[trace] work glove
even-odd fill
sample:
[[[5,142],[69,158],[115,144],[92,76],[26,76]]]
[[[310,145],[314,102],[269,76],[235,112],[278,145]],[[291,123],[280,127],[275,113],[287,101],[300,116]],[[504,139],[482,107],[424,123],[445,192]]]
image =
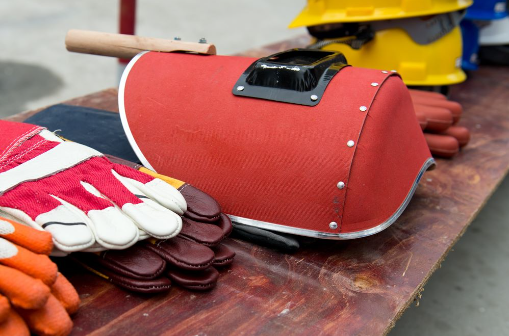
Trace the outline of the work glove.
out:
[[[155,293],[167,291],[171,288],[172,284],[176,284],[186,289],[203,291],[214,288],[219,278],[217,267],[223,267],[232,263],[235,254],[229,249],[222,245],[210,247],[196,243],[183,237],[178,236],[167,240],[149,240],[140,242],[125,250],[120,251],[114,250],[97,253],[88,253],[82,252],[70,254],[70,257],[77,261],[86,269],[120,287],[130,291],[144,293]]]
[[[58,269],[48,256],[52,249],[52,238],[49,233],[28,227],[0,216],[0,335],[28,335],[32,332],[37,335],[68,335],[72,328],[72,322],[69,315],[75,313],[79,306],[79,299],[78,295],[72,286],[62,274],[58,273]]]
[[[420,124],[423,129],[425,138],[432,154],[436,157],[451,158],[458,154],[461,148],[467,145],[470,139],[470,133],[468,129],[462,126],[457,126],[462,114],[462,107],[459,103],[449,100],[443,95],[439,93],[409,89],[412,98],[417,116]]]
[[[166,239],[176,236],[182,227],[181,215],[186,211],[187,207],[184,197],[174,188],[167,183],[131,168],[111,162],[99,152],[89,147],[71,142],[66,142],[42,127],[0,120],[0,209],[32,227],[46,230],[52,234],[54,244],[60,251],[69,252],[87,250],[124,249],[149,236],[161,239]]]
[[[433,132],[442,132],[446,130],[453,125],[453,117],[451,112],[446,108],[442,107],[419,105],[414,105],[416,114],[418,116],[424,116],[427,122],[423,130]]]
[[[412,89],[409,90],[414,105],[430,106],[448,109],[451,113],[453,118],[453,125],[458,123],[461,117],[463,110],[461,105],[457,102],[449,100],[442,94],[434,92],[430,92]]]
[[[190,290],[208,290],[214,288],[219,277],[218,268],[230,265],[233,261],[235,253],[227,247],[220,243],[232,232],[232,224],[228,216],[222,213],[219,205],[212,197],[198,189],[184,182],[158,174],[138,164],[107,155],[110,161],[137,169],[172,185],[178,189],[185,198],[187,205],[187,209],[182,218],[182,228],[179,234],[174,238],[162,240],[151,239],[141,242],[123,251],[106,251],[99,253],[75,253],[70,256],[87,269],[118,286],[131,291],[146,293],[155,293],[169,290],[173,283]]]

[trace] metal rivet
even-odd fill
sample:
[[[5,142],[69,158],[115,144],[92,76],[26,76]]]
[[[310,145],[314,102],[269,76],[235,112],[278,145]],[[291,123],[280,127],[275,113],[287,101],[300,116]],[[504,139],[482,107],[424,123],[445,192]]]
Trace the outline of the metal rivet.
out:
[[[343,189],[345,187],[345,183],[341,181],[337,183],[337,186],[339,189]]]
[[[372,85],[371,86],[375,87],[379,85],[378,83],[374,82],[370,84]]]
[[[174,40],[179,41],[181,40],[181,38],[177,36],[178,37],[174,37]]]
[[[386,70],[382,71],[382,73],[387,74],[388,72],[389,71],[384,71]]]
[[[202,44],[206,43],[207,43],[207,42],[206,38],[200,38],[199,41],[199,43],[204,43]]]
[[[316,101],[318,98],[318,96],[316,95],[311,95],[310,99],[313,101]]]
[[[333,230],[337,229],[338,225],[336,222],[331,222],[329,225],[330,229],[334,229]]]
[[[347,143],[348,148],[349,147],[353,147],[354,145],[354,141],[353,140],[349,140]]]
[[[243,91],[244,90],[244,86],[238,86],[237,89],[237,91]]]
[[[367,111],[367,107],[365,106],[360,106],[359,110],[360,108],[360,111],[364,112]]]

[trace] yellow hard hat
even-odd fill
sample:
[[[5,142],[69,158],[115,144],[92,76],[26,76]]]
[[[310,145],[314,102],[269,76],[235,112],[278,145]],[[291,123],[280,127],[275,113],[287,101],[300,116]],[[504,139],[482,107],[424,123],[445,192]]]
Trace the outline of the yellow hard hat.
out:
[[[392,28],[376,31],[373,38],[360,46],[346,43],[334,43],[339,39],[324,39],[319,42],[315,39],[316,46],[323,50],[338,51],[344,54],[349,64],[357,67],[372,68],[388,71],[395,70],[401,75],[406,85],[429,86],[439,86],[460,83],[467,78],[461,68],[462,48],[462,41],[460,29],[456,26],[444,36],[428,44],[420,44],[415,42],[403,28]]]
[[[347,22],[362,22],[379,20],[396,19],[419,16],[423,16],[455,11],[465,8],[473,4],[473,0],[308,0],[307,5],[304,9],[294,20],[288,27],[291,28],[319,25],[328,23]]]

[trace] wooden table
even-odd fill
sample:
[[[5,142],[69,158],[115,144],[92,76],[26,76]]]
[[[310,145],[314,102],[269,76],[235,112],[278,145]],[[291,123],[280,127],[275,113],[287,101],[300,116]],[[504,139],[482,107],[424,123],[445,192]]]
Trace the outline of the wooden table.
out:
[[[122,290],[70,263],[61,266],[63,272],[75,286],[82,298],[82,307],[74,319],[75,325],[73,335],[93,334],[98,335],[263,335],[281,334],[320,335],[386,335],[404,311],[419,295],[427,281],[506,175],[509,165],[509,68],[493,67],[481,67],[468,81],[452,88],[451,99],[461,102],[465,108],[461,124],[472,130],[472,141],[454,160],[438,160],[438,169],[425,174],[410,205],[397,222],[383,232],[367,238],[344,242],[326,241],[291,255],[286,255],[241,241],[229,240],[226,244],[238,253],[234,265],[222,273],[217,288],[207,293],[195,293],[173,288],[169,293],[153,296],[133,294]],[[74,99],[64,103],[117,111],[117,97],[115,88]],[[251,56],[267,55],[278,50],[307,44],[307,37],[300,37],[290,41],[247,52]],[[32,111],[15,116],[10,119],[21,120],[38,111]]]

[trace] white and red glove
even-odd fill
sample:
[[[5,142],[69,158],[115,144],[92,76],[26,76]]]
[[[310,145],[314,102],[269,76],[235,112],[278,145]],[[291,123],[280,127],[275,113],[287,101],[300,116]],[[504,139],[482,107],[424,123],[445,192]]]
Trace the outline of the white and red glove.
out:
[[[179,233],[182,226],[181,215],[186,211],[187,205],[185,200],[178,190],[163,181],[128,167],[110,162],[99,152],[86,146],[71,142],[65,142],[54,134],[39,126],[0,120],[0,210],[38,229],[44,229],[52,234],[55,246],[60,250],[65,252],[102,250],[107,249],[124,249],[149,236],[161,239],[171,238]]]

